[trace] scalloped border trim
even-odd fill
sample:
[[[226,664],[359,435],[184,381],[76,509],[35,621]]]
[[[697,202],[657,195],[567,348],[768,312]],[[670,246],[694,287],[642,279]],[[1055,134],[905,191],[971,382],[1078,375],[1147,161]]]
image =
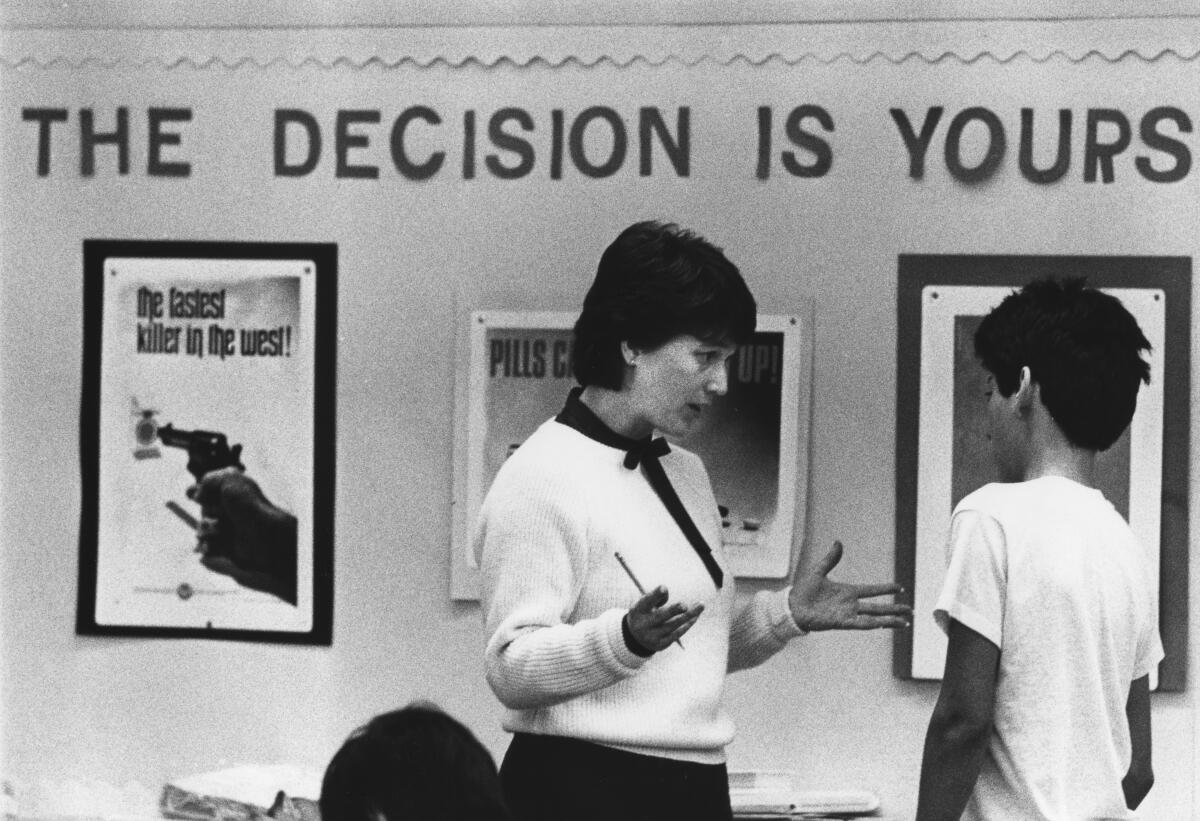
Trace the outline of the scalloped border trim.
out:
[[[184,30],[13,30],[0,32],[0,66],[20,70],[136,69],[141,70],[366,70],[496,68],[629,67],[765,65],[910,63],[971,65],[979,63],[1122,62],[1195,61],[1200,54],[1200,19],[1159,19],[1112,21],[1004,21],[980,23],[795,24],[738,26],[662,26],[484,27],[388,29]]]
[[[125,68],[174,70],[247,69],[269,70],[276,68],[299,70],[308,68],[361,70],[375,68],[394,70],[411,67],[426,69],[441,65],[455,69],[473,66],[492,69],[503,66],[526,68],[541,66],[553,68],[575,65],[590,69],[608,64],[624,70],[639,63],[656,68],[675,63],[691,69],[708,62],[724,67],[740,63],[758,67],[774,62],[792,66],[808,63],[831,65],[842,62],[863,66],[878,62],[900,65],[918,61],[930,65],[953,62],[967,66],[987,61],[1005,65],[1025,59],[1033,63],[1043,64],[1064,58],[1072,64],[1094,59],[1115,63],[1136,59],[1149,64],[1173,57],[1182,62],[1193,62],[1200,54],[1200,48],[1185,54],[1167,47],[1151,55],[1132,48],[1113,56],[1094,49],[1082,54],[1072,54],[1059,49],[1039,55],[1022,49],[1006,55],[984,52],[967,56],[948,51],[933,56],[914,51],[899,56],[878,51],[864,56],[843,52],[832,57],[810,54],[790,57],[777,53],[756,58],[740,53],[720,60],[706,55],[690,58],[674,55],[663,57],[637,56],[626,58],[603,56],[588,59],[572,56],[553,59],[536,56],[520,59],[504,56],[484,60],[479,58],[411,57],[387,58],[376,56],[359,59],[344,57],[331,58],[307,57],[303,59],[243,57],[231,58],[213,56],[199,59],[188,56],[129,59],[85,56],[81,58],[28,56],[13,60],[0,54],[0,64],[10,69],[35,68],[42,70],[99,68],[112,70]]]

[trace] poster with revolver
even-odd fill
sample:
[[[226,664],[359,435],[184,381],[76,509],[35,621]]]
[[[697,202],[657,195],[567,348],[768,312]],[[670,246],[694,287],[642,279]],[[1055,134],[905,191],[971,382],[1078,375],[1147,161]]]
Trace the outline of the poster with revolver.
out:
[[[131,242],[86,240],[83,454],[84,480],[78,632],[185,636],[327,644],[331,630],[333,317],[336,301],[333,245]]]

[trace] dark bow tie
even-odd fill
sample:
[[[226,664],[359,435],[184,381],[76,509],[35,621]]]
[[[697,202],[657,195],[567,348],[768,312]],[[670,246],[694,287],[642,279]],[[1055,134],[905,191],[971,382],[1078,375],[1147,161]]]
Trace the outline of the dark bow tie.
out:
[[[713,556],[710,548],[694,523],[670,482],[663,466],[659,460],[670,452],[670,447],[664,437],[642,439],[628,449],[623,463],[624,467],[631,470],[636,469],[640,464],[648,481],[683,532],[700,558],[717,588],[721,588],[723,584],[723,572]]]
[[[707,544],[671,484],[659,459],[670,453],[670,447],[663,437],[633,440],[610,429],[580,400],[581,388],[575,388],[571,392],[563,409],[555,420],[607,446],[625,450],[624,467],[633,470],[641,466],[648,481],[684,534],[701,560],[717,588],[722,588],[723,573]]]
[[[666,439],[661,437],[653,438],[646,437],[628,449],[623,462],[624,467],[631,470],[636,469],[642,461],[651,458],[657,459],[670,453],[670,448]]]

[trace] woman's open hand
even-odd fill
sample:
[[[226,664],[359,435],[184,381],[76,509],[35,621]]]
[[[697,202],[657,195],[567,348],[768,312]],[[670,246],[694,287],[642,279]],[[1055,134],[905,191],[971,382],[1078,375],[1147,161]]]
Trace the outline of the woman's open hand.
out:
[[[865,602],[861,599],[904,593],[903,588],[894,583],[854,585],[829,580],[828,575],[841,559],[844,548],[840,541],[835,541],[831,549],[813,568],[805,570],[798,564],[793,577],[789,605],[793,618],[802,630],[811,631],[838,629],[857,629],[898,628],[910,626],[912,614],[911,606],[897,603]]]

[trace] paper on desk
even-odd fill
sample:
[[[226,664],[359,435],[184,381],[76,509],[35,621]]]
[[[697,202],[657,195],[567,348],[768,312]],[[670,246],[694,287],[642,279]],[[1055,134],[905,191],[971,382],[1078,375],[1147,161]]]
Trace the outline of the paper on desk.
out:
[[[735,815],[849,815],[875,813],[881,805],[878,797],[869,791],[853,789],[823,790],[799,790],[794,788],[794,777],[792,773],[777,771],[736,771],[729,774],[731,804]]]
[[[808,813],[844,814],[853,813],[872,813],[880,808],[880,799],[870,791],[844,789],[819,791],[811,790],[793,792],[797,812]]]
[[[730,789],[731,806],[735,816],[742,815],[787,815],[792,813],[796,810],[796,806],[790,794],[781,792],[757,792]]]
[[[243,765],[217,771],[170,780],[171,785],[197,795],[224,798],[264,808],[270,807],[278,792],[282,791],[290,797],[316,800],[319,796],[323,770],[293,765]]]
[[[755,771],[735,771],[729,773],[729,780],[731,805],[735,815],[784,815],[794,811],[795,805],[792,796],[794,775],[787,772]]]

